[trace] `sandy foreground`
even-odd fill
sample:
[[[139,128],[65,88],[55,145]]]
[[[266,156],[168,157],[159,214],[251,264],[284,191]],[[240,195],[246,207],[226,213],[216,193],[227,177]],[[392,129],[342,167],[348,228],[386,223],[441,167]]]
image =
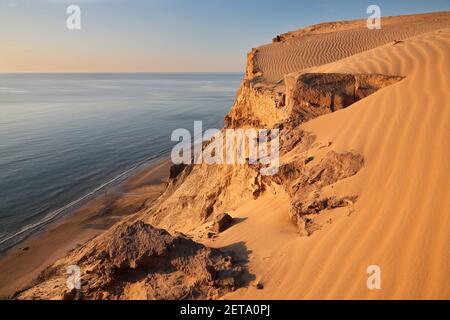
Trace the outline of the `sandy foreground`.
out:
[[[22,299],[77,298],[108,299],[161,298],[293,299],[450,299],[450,99],[448,87],[450,78],[450,12],[383,18],[382,30],[367,30],[365,20],[322,24],[281,35],[272,43],[254,49],[249,53],[246,76],[239,89],[236,101],[225,119],[226,128],[272,127],[282,122],[280,171],[275,177],[265,178],[248,166],[207,165],[189,166],[169,180],[164,190],[145,184],[146,178],[133,181],[146,190],[138,202],[141,206],[143,198],[158,199],[141,208],[132,220],[117,224],[104,233],[83,229],[83,237],[67,241],[70,230],[78,231],[89,215],[80,213],[70,218],[71,225],[29,240],[0,262],[2,294],[10,293],[30,281],[37,271],[62,256],[35,284],[15,297]],[[62,267],[72,263],[80,264],[88,281],[80,296],[66,293]],[[175,255],[154,265],[145,259],[164,249],[164,244],[182,242],[182,250],[193,251],[192,260],[186,261]],[[210,233],[215,219],[225,211],[234,218],[234,225],[222,232]],[[377,265],[381,271],[381,288],[376,291],[367,288],[367,267]],[[240,266],[232,265],[225,256],[208,266],[210,251],[203,246],[231,254]],[[134,201],[131,193],[114,212],[120,212]],[[63,246],[46,247],[53,240],[66,239]],[[168,230],[174,237],[152,229],[149,225]],[[149,246],[147,239],[156,239],[157,247]],[[84,244],[67,254],[78,242]],[[245,268],[245,273],[237,275],[240,267]],[[215,282],[212,294],[211,277]]]

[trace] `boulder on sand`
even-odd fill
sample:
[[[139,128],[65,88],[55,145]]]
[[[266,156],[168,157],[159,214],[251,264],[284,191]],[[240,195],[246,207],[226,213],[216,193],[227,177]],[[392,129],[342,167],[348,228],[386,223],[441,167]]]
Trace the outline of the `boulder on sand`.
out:
[[[222,213],[215,217],[214,223],[212,229],[214,232],[219,233],[224,231],[230,227],[233,223],[233,219],[229,214],[225,213]]]

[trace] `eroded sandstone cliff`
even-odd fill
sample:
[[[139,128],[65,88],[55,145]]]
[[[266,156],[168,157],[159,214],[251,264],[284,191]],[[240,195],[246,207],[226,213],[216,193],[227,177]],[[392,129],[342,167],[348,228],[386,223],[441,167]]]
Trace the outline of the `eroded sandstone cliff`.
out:
[[[30,288],[16,294],[16,299],[207,299],[216,298],[240,285],[239,280],[242,273],[242,268],[234,264],[231,256],[216,249],[208,248],[187,238],[181,234],[171,235],[166,231],[138,221],[123,223],[113,228],[105,234],[76,250],[68,257],[61,260],[41,273]],[[68,289],[67,282],[70,278],[66,271],[68,266],[76,266],[80,271],[81,288]]]
[[[181,232],[200,241],[208,235],[208,227],[216,216],[237,207],[248,200],[257,199],[265,193],[276,194],[280,189],[288,194],[290,209],[287,218],[297,227],[298,235],[307,237],[320,230],[329,212],[337,208],[345,208],[348,215],[353,214],[353,207],[358,198],[357,188],[342,192],[338,187],[343,180],[351,179],[364,169],[364,156],[355,152],[335,150],[332,141],[325,143],[317,141],[315,136],[302,128],[302,124],[320,116],[346,108],[379,90],[403,80],[402,74],[365,74],[348,72],[344,73],[319,73],[309,68],[343,58],[406,36],[410,36],[415,33],[401,25],[390,24],[385,35],[382,30],[377,40],[354,46],[347,44],[357,38],[368,32],[357,23],[344,22],[312,27],[277,37],[274,44],[253,49],[248,55],[246,74],[238,91],[234,105],[226,116],[224,128],[276,128],[280,130],[280,171],[274,176],[262,176],[257,165],[231,165],[178,165],[173,167],[166,191],[152,206],[144,209],[130,221],[120,224],[77,250],[68,257],[59,261],[45,271],[30,287],[15,296],[20,299],[47,298],[124,299],[137,297],[155,299],[216,298],[244,283],[242,274],[245,261],[235,261],[227,254],[215,249],[208,248],[176,232]],[[305,60],[307,65],[289,53],[293,50],[301,55],[305,48],[295,43],[311,42],[332,43],[339,37],[339,44],[347,45],[346,50],[334,55],[314,50],[318,58]],[[71,264],[81,265],[83,272],[82,290],[69,292],[65,286],[65,267]],[[326,37],[315,39],[318,33],[327,33]]]

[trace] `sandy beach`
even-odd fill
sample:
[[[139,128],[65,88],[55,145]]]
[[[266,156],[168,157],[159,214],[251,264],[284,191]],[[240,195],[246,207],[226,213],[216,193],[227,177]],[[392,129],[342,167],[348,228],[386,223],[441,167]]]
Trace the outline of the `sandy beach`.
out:
[[[133,215],[152,203],[157,198],[162,194],[168,177],[170,164],[168,160],[163,160],[137,172],[121,184],[98,196],[67,216],[59,219],[40,232],[31,236],[5,253],[0,259],[0,298],[6,298],[32,281],[39,273],[58,259],[66,255],[76,248],[110,228],[114,224]]]

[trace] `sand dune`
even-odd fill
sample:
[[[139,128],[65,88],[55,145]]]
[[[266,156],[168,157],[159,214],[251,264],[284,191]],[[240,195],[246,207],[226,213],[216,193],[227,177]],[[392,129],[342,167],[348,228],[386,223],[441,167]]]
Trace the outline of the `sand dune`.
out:
[[[283,41],[258,47],[255,57],[255,65],[262,73],[264,82],[276,82],[282,79],[286,74],[306,68],[332,62],[385,44],[392,41],[405,39],[420,34],[447,27],[450,23],[450,15],[445,13],[403,16],[397,17],[383,17],[382,22],[382,28],[378,30],[369,30],[366,26],[366,20],[359,20],[343,22],[326,23],[288,33],[282,36]]]
[[[450,100],[448,86],[450,75],[445,70],[450,70],[450,29],[446,28],[409,39],[395,45],[390,44],[326,65],[302,71],[314,72],[375,73],[406,76],[405,80],[379,91],[347,108],[318,118],[302,125],[303,129],[317,136],[317,142],[339,152],[350,151],[364,155],[365,167],[356,176],[342,181],[335,187],[334,193],[358,192],[359,198],[355,205],[355,212],[349,216],[343,207],[337,218],[310,237],[298,237],[288,222],[287,195],[268,195],[243,205],[232,213],[236,216],[248,219],[224,232],[212,245],[220,247],[243,241],[251,252],[249,264],[251,271],[265,283],[263,291],[252,287],[239,289],[225,298],[339,298],[407,299],[416,298],[450,299],[450,196]],[[366,286],[367,277],[366,268],[374,264],[380,266],[382,273],[382,290],[368,290]]]

